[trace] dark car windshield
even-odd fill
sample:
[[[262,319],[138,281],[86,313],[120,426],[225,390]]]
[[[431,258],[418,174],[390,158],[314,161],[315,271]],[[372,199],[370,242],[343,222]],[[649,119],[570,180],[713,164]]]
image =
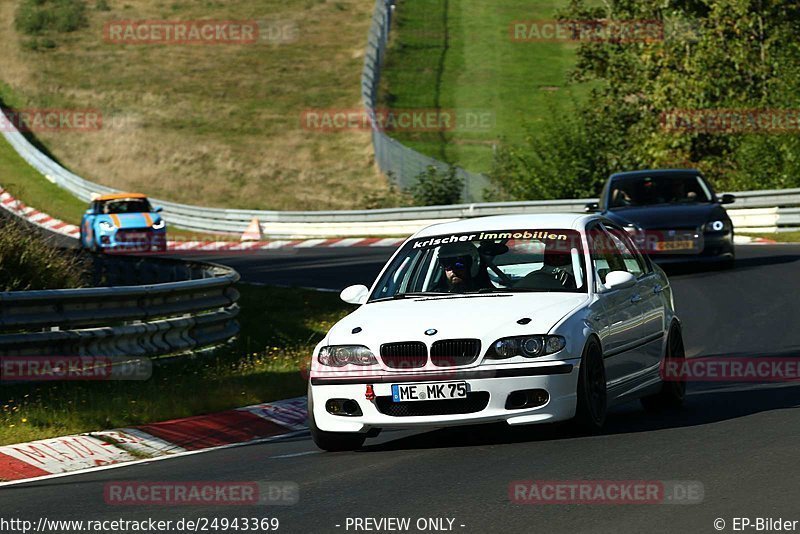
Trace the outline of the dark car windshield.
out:
[[[609,209],[664,204],[707,203],[712,202],[712,195],[708,187],[700,176],[692,174],[684,175],[655,176],[633,177],[616,179],[611,183],[608,200]]]
[[[106,214],[141,213],[152,211],[150,204],[146,199],[125,199],[121,200],[108,201],[100,205],[101,213]]]
[[[467,293],[548,292],[587,292],[587,285],[584,270],[583,248],[580,234],[573,230],[497,230],[431,236],[410,241],[393,260],[380,279],[369,301],[416,296],[434,296],[438,294]]]

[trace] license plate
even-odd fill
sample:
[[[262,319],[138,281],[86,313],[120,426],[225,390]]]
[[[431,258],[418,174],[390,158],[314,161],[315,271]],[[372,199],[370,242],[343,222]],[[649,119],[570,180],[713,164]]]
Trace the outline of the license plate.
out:
[[[694,245],[693,241],[687,240],[682,240],[678,241],[671,241],[659,242],[655,243],[655,250],[660,251],[678,250],[682,250],[693,249]]]
[[[147,233],[137,232],[129,232],[124,234],[124,239],[130,241],[142,241],[146,240],[148,236]]]
[[[449,383],[421,384],[395,384],[391,386],[393,402],[423,401],[428,400],[437,400],[466,398],[469,388],[467,382],[447,382]]]

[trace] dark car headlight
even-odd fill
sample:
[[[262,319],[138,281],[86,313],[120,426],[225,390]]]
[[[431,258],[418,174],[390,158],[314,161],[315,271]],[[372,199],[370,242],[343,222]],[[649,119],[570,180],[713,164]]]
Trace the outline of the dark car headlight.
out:
[[[533,358],[542,356],[552,354],[561,350],[565,347],[566,341],[564,337],[560,336],[532,335],[534,336],[519,336],[500,339],[494,342],[487,353],[486,358],[491,359],[504,359],[516,356],[522,356],[528,358]]]
[[[112,223],[105,221],[100,221],[99,226],[100,230],[107,232],[114,231],[115,227]]]
[[[165,228],[166,224],[166,222],[164,219],[160,219],[152,224],[152,229],[157,230]]]
[[[703,230],[707,232],[721,232],[730,229],[731,225],[730,220],[715,220],[707,223],[703,226]]]

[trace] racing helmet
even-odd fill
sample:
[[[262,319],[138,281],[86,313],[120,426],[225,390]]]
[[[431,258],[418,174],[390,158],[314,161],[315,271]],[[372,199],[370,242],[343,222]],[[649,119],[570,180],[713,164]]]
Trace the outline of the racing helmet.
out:
[[[441,264],[443,260],[454,260],[458,258],[464,258],[468,264],[470,271],[470,277],[475,278],[479,271],[480,257],[477,248],[470,243],[462,242],[443,244],[438,251],[438,259]]]

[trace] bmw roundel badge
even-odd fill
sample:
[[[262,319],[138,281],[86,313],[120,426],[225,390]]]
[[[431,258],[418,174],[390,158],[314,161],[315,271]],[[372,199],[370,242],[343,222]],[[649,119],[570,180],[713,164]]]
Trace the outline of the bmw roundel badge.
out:
[[[425,335],[431,336],[435,335],[438,331],[438,330],[432,328],[425,331]]]

